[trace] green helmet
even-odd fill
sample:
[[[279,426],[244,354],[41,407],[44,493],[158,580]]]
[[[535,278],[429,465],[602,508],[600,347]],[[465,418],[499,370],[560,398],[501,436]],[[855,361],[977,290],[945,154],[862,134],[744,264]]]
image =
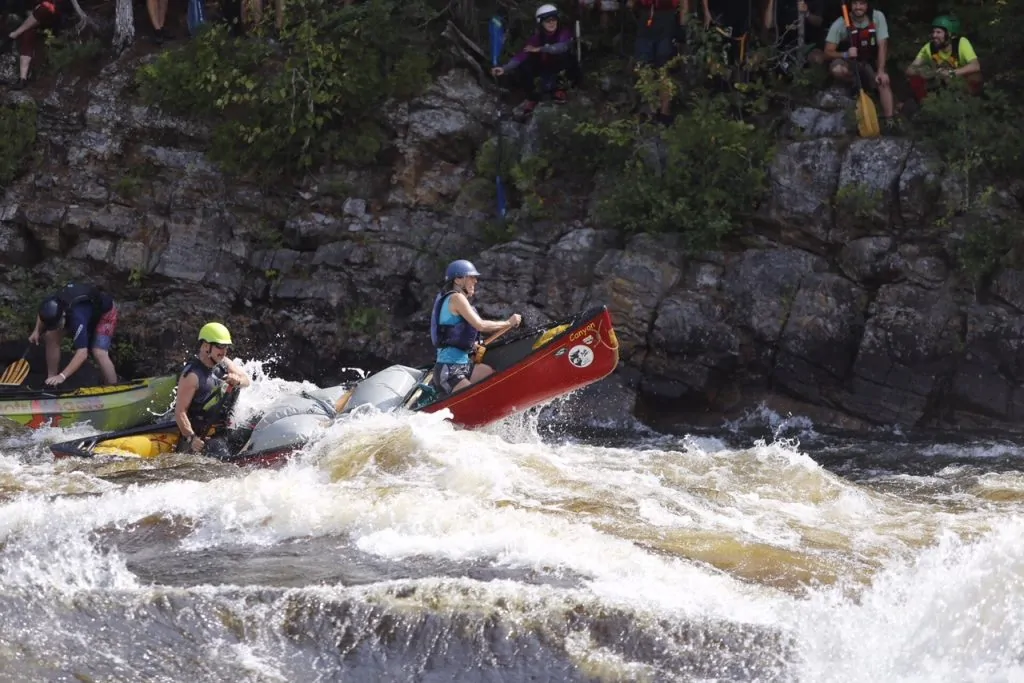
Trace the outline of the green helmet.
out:
[[[935,18],[932,23],[932,28],[943,28],[949,36],[959,35],[961,27],[959,20],[953,17],[947,15],[943,15]]]
[[[198,337],[199,341],[204,341],[209,343],[225,345],[232,345],[232,340],[228,329],[222,323],[216,322],[211,322],[204,325],[201,329]]]

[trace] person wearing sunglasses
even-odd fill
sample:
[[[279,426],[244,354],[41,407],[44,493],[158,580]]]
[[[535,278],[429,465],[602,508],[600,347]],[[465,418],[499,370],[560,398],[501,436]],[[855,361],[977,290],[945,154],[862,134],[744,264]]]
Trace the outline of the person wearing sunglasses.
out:
[[[227,420],[238,394],[238,389],[251,385],[251,380],[238,364],[227,357],[227,353],[232,344],[230,333],[222,323],[210,322],[203,326],[198,334],[199,348],[197,354],[186,363],[179,377],[174,413],[175,420],[182,436],[178,450],[224,457],[229,455],[225,439],[211,439],[211,434],[226,426]]]

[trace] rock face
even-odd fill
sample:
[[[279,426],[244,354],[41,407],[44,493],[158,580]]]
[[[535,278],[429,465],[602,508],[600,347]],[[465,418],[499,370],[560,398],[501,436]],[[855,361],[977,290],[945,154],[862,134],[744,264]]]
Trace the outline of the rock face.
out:
[[[179,363],[199,326],[211,318],[225,320],[236,332],[242,357],[279,357],[278,374],[326,383],[338,380],[344,366],[429,363],[428,312],[445,262],[470,257],[484,273],[477,304],[485,318],[522,312],[529,323],[542,324],[600,302],[610,306],[621,343],[621,367],[607,387],[585,393],[589,414],[561,405],[568,420],[626,425],[637,415],[684,424],[695,415],[740,410],[766,398],[837,424],[961,425],[1018,429],[1024,424],[1024,271],[1004,267],[983,288],[969,287],[952,266],[954,245],[974,226],[939,219],[963,201],[965,186],[927,151],[904,139],[851,139],[847,103],[823,98],[819,107],[794,110],[790,142],[783,144],[771,163],[771,188],[757,220],[765,229],[742,250],[686,256],[671,236],[625,238],[587,222],[536,223],[513,234],[496,231],[463,192],[475,176],[473,156],[495,129],[495,97],[464,70],[449,71],[416,100],[390,109],[385,118],[396,134],[389,165],[373,169],[327,169],[299,187],[263,189],[227,177],[205,156],[210,132],[199,123],[172,118],[133,101],[130,88],[137,61],[126,54],[91,81],[63,81],[38,104],[41,155],[27,173],[5,190],[0,208],[0,306],[14,310],[61,280],[78,278],[100,283],[118,296],[122,310],[120,335],[134,351],[134,371],[163,372]],[[1012,220],[1016,201],[1006,194],[993,208],[993,221]],[[505,123],[524,149],[531,149],[531,129]],[[6,337],[23,337],[12,316],[0,317]]]

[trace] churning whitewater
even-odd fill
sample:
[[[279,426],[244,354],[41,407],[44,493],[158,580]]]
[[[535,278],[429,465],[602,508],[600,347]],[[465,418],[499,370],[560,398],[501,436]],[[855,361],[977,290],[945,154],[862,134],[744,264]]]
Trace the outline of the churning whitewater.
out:
[[[89,428],[0,431],[0,678],[5,681],[834,681],[1024,681],[1024,448],[993,440],[924,443],[881,431],[857,441],[818,435],[810,424],[783,425],[766,441],[728,424],[716,434],[679,437],[645,432],[583,437],[561,436],[529,416],[478,432],[454,429],[441,414],[359,412],[330,426],[281,470],[247,470],[187,454],[140,460],[52,461],[47,444],[93,433]],[[259,362],[248,362],[257,383],[241,397],[238,412],[251,416],[284,393],[313,387],[266,377]]]

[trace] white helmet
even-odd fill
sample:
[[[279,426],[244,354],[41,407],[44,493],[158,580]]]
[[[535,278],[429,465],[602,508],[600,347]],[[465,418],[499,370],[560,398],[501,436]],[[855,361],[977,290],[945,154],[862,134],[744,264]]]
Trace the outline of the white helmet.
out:
[[[536,10],[535,15],[536,21],[540,23],[549,18],[558,16],[558,10],[556,6],[552,4],[543,4]]]

